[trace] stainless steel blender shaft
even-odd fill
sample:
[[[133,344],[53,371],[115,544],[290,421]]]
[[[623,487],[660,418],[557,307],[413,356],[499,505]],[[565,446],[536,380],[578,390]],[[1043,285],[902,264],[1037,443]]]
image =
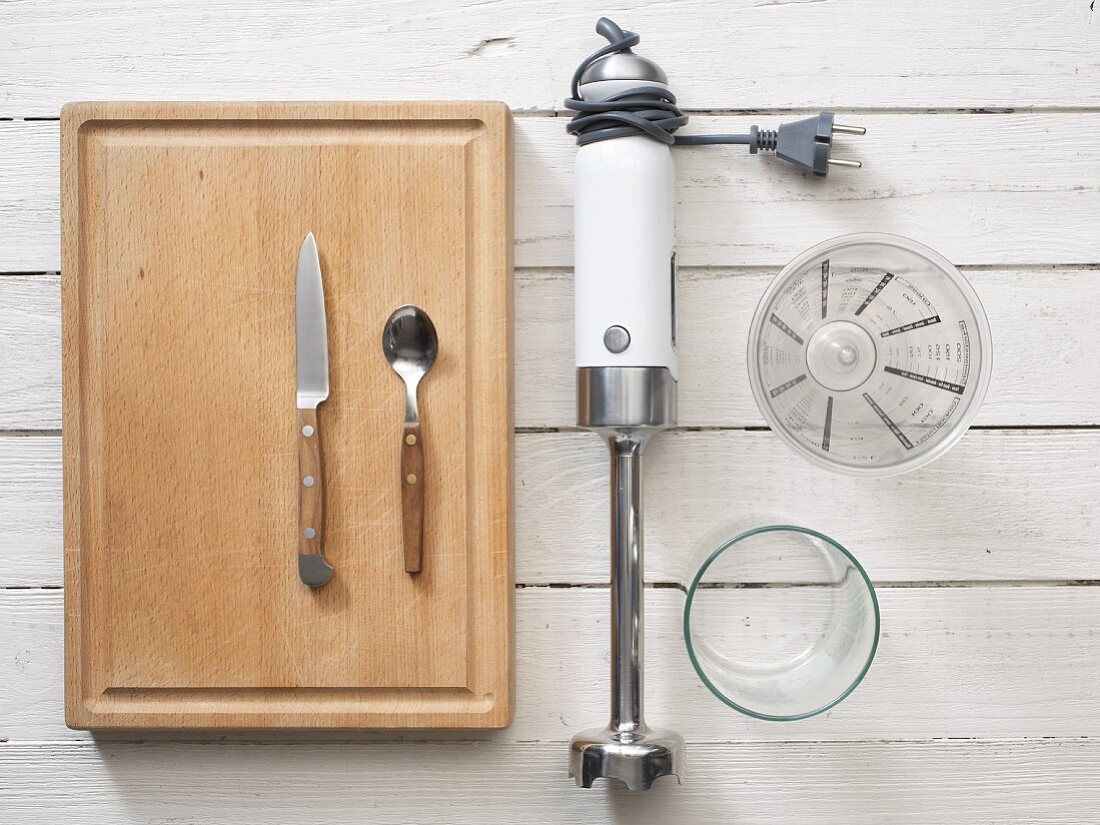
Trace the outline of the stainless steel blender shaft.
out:
[[[644,664],[644,576],[642,522],[642,483],[641,473],[642,455],[647,437],[615,436],[607,440],[611,456],[611,696],[611,728],[623,734],[639,731],[643,726]]]
[[[682,774],[683,739],[676,733],[651,729],[644,722],[643,702],[644,646],[644,590],[642,492],[642,455],[648,440],[661,430],[675,424],[676,383],[668,369],[654,367],[603,367],[578,369],[578,416],[580,425],[597,431],[608,443],[611,463],[611,715],[609,727],[586,731],[572,738],[569,770],[578,785],[589,789],[597,778],[619,779],[631,790],[646,790],[661,776]]]

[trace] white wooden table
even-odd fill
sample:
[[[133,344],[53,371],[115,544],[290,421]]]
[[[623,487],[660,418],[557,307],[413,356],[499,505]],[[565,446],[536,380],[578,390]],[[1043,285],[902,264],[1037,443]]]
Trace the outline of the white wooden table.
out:
[[[1091,823],[1100,821],[1100,218],[1100,24],[1088,0],[936,0],[903,4],[872,0],[622,2],[207,0],[14,0],[0,4],[0,589],[0,823],[145,823],[594,823],[598,822]],[[58,154],[58,108],[76,99],[371,99],[375,98],[500,98],[516,110],[517,718],[511,729],[489,734],[410,736],[353,735],[92,736],[65,729],[62,714],[62,654]],[[885,627],[877,662],[854,697],[821,718],[785,725],[752,721],[724,709],[693,677],[678,632],[683,594],[665,586],[647,592],[649,717],[684,734],[690,744],[688,785],[660,784],[647,795],[575,788],[565,775],[566,742],[576,730],[604,720],[608,654],[605,456],[597,438],[573,428],[571,329],[571,144],[560,108],[574,64],[598,44],[591,27],[602,12],[644,35],[642,51],[665,66],[696,130],[736,131],[828,107],[870,130],[853,145],[866,169],[811,181],[733,147],[679,150],[683,428],[654,442],[648,472],[648,579],[657,585],[681,579],[690,546],[720,519],[779,513],[838,537],[861,557],[879,587]],[[997,347],[994,380],[976,427],[945,459],[901,479],[873,482],[823,474],[796,458],[763,427],[746,383],[743,349],[752,308],[769,278],[796,252],[836,233],[892,231],[926,242],[961,266],[987,306]]]

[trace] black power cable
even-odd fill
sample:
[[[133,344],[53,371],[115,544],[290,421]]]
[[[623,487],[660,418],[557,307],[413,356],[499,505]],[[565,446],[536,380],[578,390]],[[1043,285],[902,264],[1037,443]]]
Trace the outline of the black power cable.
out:
[[[754,125],[748,134],[678,135],[676,131],[688,123],[689,117],[677,107],[676,96],[665,86],[644,82],[601,100],[585,101],[580,90],[583,75],[592,64],[608,55],[629,51],[641,41],[637,33],[624,30],[605,16],[597,22],[596,31],[607,40],[608,44],[589,55],[576,68],[571,81],[571,97],[564,102],[566,108],[577,112],[566,125],[567,132],[575,136],[579,146],[610,139],[641,135],[671,146],[731,144],[746,145],[753,154],[759,151],[773,152],[779,157],[819,176],[826,175],[831,165],[859,168],[861,162],[830,158],[833,133],[864,134],[864,128],[834,124],[834,115],[828,112],[788,124],[781,124],[777,130],[762,130]]]

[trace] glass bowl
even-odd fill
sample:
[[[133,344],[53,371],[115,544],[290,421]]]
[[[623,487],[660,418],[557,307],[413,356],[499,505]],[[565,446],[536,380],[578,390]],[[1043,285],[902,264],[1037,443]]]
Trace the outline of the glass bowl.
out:
[[[849,551],[826,535],[798,526],[770,525],[741,532],[715,546],[713,541],[701,549],[706,556],[689,586],[684,612],[684,636],[690,661],[704,684],[720,701],[749,716],[769,721],[790,721],[815,716],[837,705],[859,685],[871,666],[879,642],[880,612],[874,588],[864,569]]]

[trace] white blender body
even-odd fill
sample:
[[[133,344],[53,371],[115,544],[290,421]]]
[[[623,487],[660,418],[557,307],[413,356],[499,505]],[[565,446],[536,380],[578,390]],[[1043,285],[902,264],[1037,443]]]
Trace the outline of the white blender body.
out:
[[[675,311],[675,168],[670,147],[642,135],[590,143],[578,149],[575,164],[575,354],[577,367],[665,367],[677,379]],[[594,86],[604,93],[615,81],[603,81],[580,87],[587,100]]]

